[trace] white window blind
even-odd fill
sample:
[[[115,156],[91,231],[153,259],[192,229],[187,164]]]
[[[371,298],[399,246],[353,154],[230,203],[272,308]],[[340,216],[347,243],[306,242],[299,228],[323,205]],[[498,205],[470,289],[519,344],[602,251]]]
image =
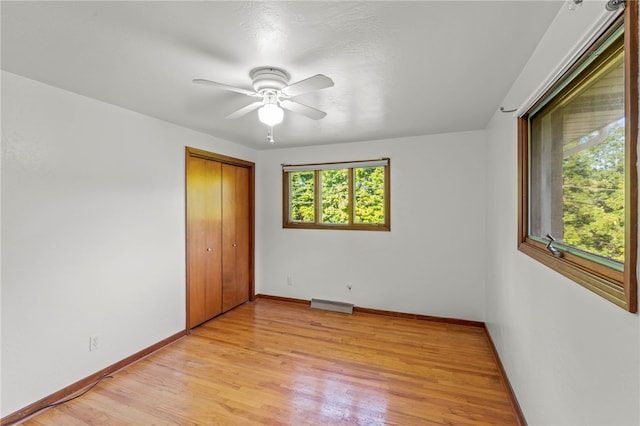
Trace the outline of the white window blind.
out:
[[[569,54],[562,60],[560,64],[534,92],[525,101],[517,110],[514,114],[514,117],[519,117],[527,111],[541,99],[550,89],[571,67],[573,63],[586,52],[589,48],[623,12],[625,7],[621,7],[615,11],[611,12],[602,7],[602,11],[596,20],[586,33],[574,46]]]
[[[294,165],[290,164],[282,164],[283,171],[286,172],[309,171],[316,170],[334,170],[352,168],[362,168],[388,166],[389,162],[389,158],[380,158],[382,159],[347,162],[327,163],[305,164]]]

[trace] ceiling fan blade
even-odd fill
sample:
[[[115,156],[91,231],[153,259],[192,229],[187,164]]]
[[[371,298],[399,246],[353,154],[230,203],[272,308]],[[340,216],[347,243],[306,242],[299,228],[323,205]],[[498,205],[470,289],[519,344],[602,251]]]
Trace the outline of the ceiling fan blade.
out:
[[[228,85],[204,79],[193,79],[192,82],[197,84],[206,85],[218,88],[243,94],[250,96],[259,96],[257,93],[249,90]]]
[[[322,74],[318,74],[308,78],[292,84],[288,86],[281,89],[282,93],[291,97],[296,96],[313,91],[319,90],[330,87],[334,86],[334,83],[332,79]]]
[[[303,115],[314,120],[318,120],[323,118],[328,114],[325,112],[317,109],[300,103],[295,101],[289,100],[280,100],[280,106],[285,109],[290,111],[296,113]]]
[[[228,119],[235,119],[241,117],[263,105],[263,101],[256,101],[232,113],[225,118]]]

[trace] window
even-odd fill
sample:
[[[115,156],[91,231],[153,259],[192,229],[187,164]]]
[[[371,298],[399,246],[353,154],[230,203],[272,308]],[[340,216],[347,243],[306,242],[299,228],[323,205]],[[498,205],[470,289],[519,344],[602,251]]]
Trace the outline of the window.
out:
[[[370,230],[390,231],[389,187],[389,159],[321,164],[283,165],[283,227],[288,228]]]
[[[534,258],[632,313],[637,311],[637,180],[636,161],[638,121],[638,22],[637,2],[627,2],[627,9],[543,96],[519,119],[519,250]]]

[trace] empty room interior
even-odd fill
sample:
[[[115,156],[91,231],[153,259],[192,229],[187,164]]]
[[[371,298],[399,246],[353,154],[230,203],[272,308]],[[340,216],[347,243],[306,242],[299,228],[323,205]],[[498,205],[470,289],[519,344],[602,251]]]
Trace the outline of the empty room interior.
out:
[[[637,0],[451,1],[1,1],[1,424],[201,424],[640,425],[640,321],[637,311],[637,266],[638,4]]]

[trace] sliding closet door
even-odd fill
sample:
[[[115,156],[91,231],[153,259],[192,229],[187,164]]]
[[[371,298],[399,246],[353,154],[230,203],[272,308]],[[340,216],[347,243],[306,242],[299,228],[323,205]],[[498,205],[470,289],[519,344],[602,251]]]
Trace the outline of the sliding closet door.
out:
[[[249,168],[223,164],[222,169],[222,265],[222,310],[226,311],[249,300],[250,266],[250,192],[249,188],[250,180]]]
[[[190,329],[253,298],[254,242],[254,163],[193,148],[186,148],[187,267],[187,328]]]
[[[221,197],[221,163],[201,158],[187,156],[187,272],[188,328],[192,328],[222,312],[222,282],[221,265],[222,261],[221,246],[222,237],[221,232],[222,222]]]

